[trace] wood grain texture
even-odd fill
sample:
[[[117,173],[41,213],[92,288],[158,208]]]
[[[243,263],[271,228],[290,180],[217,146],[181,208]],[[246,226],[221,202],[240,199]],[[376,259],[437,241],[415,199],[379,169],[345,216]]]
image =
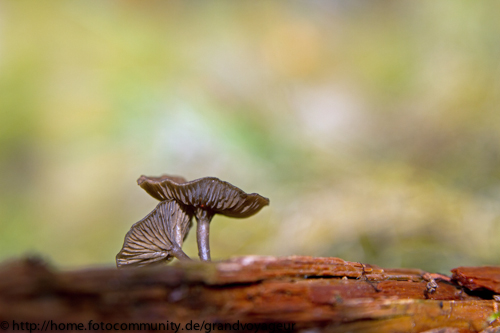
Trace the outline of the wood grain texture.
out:
[[[459,284],[471,290],[488,290],[497,294],[500,294],[500,267],[496,266],[484,266],[480,267],[459,267],[452,270],[453,275],[452,278]]]
[[[55,321],[126,323],[142,322],[171,323],[247,323],[259,324],[282,323],[294,324],[294,331],[312,330],[321,332],[498,332],[497,321],[491,316],[499,311],[496,301],[471,294],[445,276],[436,274],[432,275],[417,269],[388,269],[346,261],[336,258],[245,256],[218,262],[181,262],[168,266],[157,266],[123,270],[112,268],[96,268],[71,271],[57,271],[38,259],[26,259],[7,262],[0,266],[0,319],[38,322],[48,319]],[[437,286],[434,292],[429,292],[428,281],[435,281]]]

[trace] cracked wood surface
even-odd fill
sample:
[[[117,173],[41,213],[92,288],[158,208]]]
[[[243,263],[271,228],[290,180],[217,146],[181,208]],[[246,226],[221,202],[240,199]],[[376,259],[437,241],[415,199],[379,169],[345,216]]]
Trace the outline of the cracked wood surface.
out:
[[[126,269],[106,268],[92,268],[70,271],[59,271],[39,259],[28,258],[6,262],[0,266],[0,320],[42,322],[50,319],[56,322],[144,322],[168,322],[185,323],[190,321],[212,323],[294,323],[296,331],[314,329],[319,332],[500,332],[494,316],[499,310],[494,298],[499,289],[500,277],[498,268],[457,268],[452,278],[444,275],[428,273],[418,269],[385,269],[371,265],[345,261],[337,258],[244,256],[218,262],[178,262],[173,265]],[[476,286],[474,293],[467,288],[472,285]]]

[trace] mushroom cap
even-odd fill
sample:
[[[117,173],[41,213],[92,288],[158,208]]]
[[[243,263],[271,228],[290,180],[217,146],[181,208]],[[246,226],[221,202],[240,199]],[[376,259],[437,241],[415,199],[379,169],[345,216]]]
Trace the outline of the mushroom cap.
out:
[[[192,214],[183,209],[176,201],[172,200],[160,202],[155,209],[144,218],[133,225],[125,237],[123,246],[116,258],[117,267],[130,266],[142,266],[163,260],[168,261],[172,260],[173,256],[170,251],[176,242],[180,248],[191,226]]]
[[[261,196],[255,193],[248,194],[237,187],[229,183],[214,177],[207,177],[187,182],[184,178],[165,175],[158,177],[152,177],[142,176],[138,179],[138,183],[145,191],[158,200],[175,200],[187,206],[204,209],[231,217],[243,218],[251,216],[257,213],[263,207],[269,205],[269,199]]]

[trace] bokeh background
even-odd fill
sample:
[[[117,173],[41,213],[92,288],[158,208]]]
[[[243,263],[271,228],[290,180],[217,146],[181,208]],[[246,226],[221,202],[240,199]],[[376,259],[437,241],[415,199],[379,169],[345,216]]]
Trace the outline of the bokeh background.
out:
[[[216,216],[212,222],[211,245],[214,260],[243,254],[336,256],[348,260],[394,267],[414,267],[447,273],[451,267],[500,263],[500,5],[493,1],[318,1],[140,1],[96,0],[44,1],[14,0],[0,2],[0,260],[35,252],[61,267],[70,268],[85,265],[112,265],[130,226],[151,211],[158,203],[137,186],[136,179],[142,174],[155,176],[166,173],[192,178],[216,176],[250,192],[257,192],[269,198],[272,204],[253,217],[239,220]],[[194,228],[184,247],[188,255],[197,256]]]

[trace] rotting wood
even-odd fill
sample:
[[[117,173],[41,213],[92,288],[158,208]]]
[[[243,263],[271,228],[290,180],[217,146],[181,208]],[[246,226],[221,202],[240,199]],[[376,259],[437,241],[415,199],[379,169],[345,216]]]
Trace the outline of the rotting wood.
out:
[[[93,268],[71,271],[58,271],[39,259],[28,258],[6,262],[0,266],[0,321],[40,323],[51,319],[53,323],[82,323],[86,329],[89,323],[148,323],[181,324],[192,323],[216,324],[207,328],[212,331],[221,323],[261,324],[280,323],[293,325],[295,331],[313,328],[320,332],[421,332],[440,328],[449,332],[494,332],[498,323],[493,317],[498,311],[497,302],[480,294],[472,294],[449,277],[416,269],[384,269],[376,266],[345,261],[337,258],[319,258],[300,256],[278,257],[245,256],[218,262],[178,262],[172,265],[125,269],[107,268]],[[498,287],[498,280],[489,276],[490,298]]]
[[[482,267],[459,267],[452,270],[453,275],[452,277],[458,284],[463,286],[471,290],[488,290],[496,294],[500,293],[500,267],[492,266],[484,266]]]

